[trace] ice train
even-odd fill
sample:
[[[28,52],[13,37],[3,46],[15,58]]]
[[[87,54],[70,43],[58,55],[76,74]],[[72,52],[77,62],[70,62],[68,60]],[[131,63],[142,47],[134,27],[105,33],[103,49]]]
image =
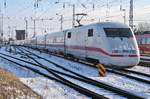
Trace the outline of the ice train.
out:
[[[124,24],[115,22],[103,22],[99,23],[95,23],[83,26],[73,28],[58,32],[50,33],[40,36],[36,36],[35,38],[27,39],[29,40],[20,41],[21,44],[25,44],[27,46],[37,47],[41,49],[46,49],[50,51],[58,53],[62,53],[69,56],[75,57],[79,59],[83,59],[87,61],[90,61],[103,64],[106,66],[111,66],[117,68],[125,68],[134,66],[138,64],[140,58],[138,46],[135,38],[134,34],[130,28],[130,27]]]

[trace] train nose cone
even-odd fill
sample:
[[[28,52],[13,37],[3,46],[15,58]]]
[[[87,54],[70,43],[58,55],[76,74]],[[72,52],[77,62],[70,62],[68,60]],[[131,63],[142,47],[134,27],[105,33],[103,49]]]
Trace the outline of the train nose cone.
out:
[[[120,57],[116,58],[112,58],[112,65],[124,67],[128,67],[137,65],[139,63],[140,59],[138,55],[125,55],[123,56],[119,58]]]

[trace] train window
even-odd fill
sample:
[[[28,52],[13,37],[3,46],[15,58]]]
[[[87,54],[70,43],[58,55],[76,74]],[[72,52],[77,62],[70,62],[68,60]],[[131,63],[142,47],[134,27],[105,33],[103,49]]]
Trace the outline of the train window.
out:
[[[133,37],[132,33],[130,29],[131,28],[104,28],[104,30],[106,34],[107,37]]]
[[[145,44],[147,44],[147,38],[145,38]]]
[[[146,44],[146,40],[147,42],[146,38],[142,38],[142,44]]]
[[[150,44],[150,38],[148,38],[147,44]]]
[[[88,29],[88,37],[92,37],[93,35],[93,29]]]
[[[62,43],[64,39],[62,38],[64,37],[57,37],[56,40],[57,43]]]
[[[68,32],[68,36],[66,37],[71,38],[71,32]]]
[[[138,40],[140,45],[141,43],[142,45],[142,38],[141,38]]]

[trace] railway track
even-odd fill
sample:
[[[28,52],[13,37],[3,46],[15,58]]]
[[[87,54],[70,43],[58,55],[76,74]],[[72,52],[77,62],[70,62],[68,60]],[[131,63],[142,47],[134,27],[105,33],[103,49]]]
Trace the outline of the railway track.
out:
[[[150,61],[142,61],[137,65],[139,66],[150,67]]]
[[[1,56],[3,54],[0,53],[1,54],[0,57],[6,60],[19,66],[23,67],[32,71],[38,74],[40,74],[40,75],[52,80],[54,80],[70,87],[89,97],[95,98],[98,99],[108,99],[108,98],[103,96],[103,95],[98,94],[92,91],[80,86],[69,81],[63,78],[56,73],[57,72],[50,71],[50,69],[46,69],[48,72],[55,76],[55,77],[45,74],[47,73],[42,73],[40,70],[30,67],[26,65],[23,65],[17,62],[13,61],[10,59],[9,60],[10,57],[7,55]],[[37,66],[41,67],[42,66],[32,63],[30,63],[28,62],[17,58],[11,57],[12,58],[25,62],[31,64],[35,66]],[[9,58],[4,57],[5,56],[9,57]]]
[[[139,80],[141,80],[141,82],[148,83],[149,85],[150,82],[146,80],[145,80],[135,77],[121,73],[117,71],[111,70],[109,68],[108,72],[109,70],[112,74],[112,72],[116,74],[116,73],[120,75],[123,75],[124,77],[124,75],[129,78],[134,79],[138,81]],[[39,55],[34,54],[27,50],[25,51],[30,52],[28,53],[32,54],[37,57],[45,60],[49,62],[50,61],[51,64],[51,61],[44,58],[39,56]],[[80,75],[79,74],[79,76],[80,76]]]
[[[143,66],[150,67],[150,58],[145,58],[141,57],[140,60],[139,66]]]
[[[126,69],[121,69],[123,70],[119,70],[121,71],[129,73],[132,73],[143,76],[148,77],[150,78],[150,75],[148,74],[135,71]]]
[[[56,65],[56,66],[61,68],[66,71],[69,72],[74,73],[72,74],[77,75],[75,76],[66,74],[67,73],[64,73],[54,70],[43,65],[36,60],[32,57],[28,55],[28,57],[34,60],[37,64],[31,63],[24,60],[13,57],[8,55],[3,55],[5,54],[0,53],[2,55],[16,59],[17,59],[21,61],[23,61],[30,64],[42,67],[43,68],[50,70],[55,73],[55,76],[57,72],[58,73],[62,75],[68,76],[73,78],[76,79],[83,81],[87,83],[89,83],[93,85],[97,86],[101,88],[103,88],[118,94],[119,95],[129,98],[137,98],[142,99],[143,97],[135,95],[135,94],[122,90],[111,86],[103,83],[101,82],[96,81],[86,77],[82,75],[78,74],[63,67],[57,64],[50,61],[39,56],[39,58],[44,59],[44,60],[49,62],[54,65]],[[0,56],[0,57],[4,58],[1,56]],[[32,54],[34,53],[29,53]],[[60,78],[63,79],[65,78]],[[58,74],[57,76],[59,76]],[[91,95],[90,93],[89,95]],[[93,98],[93,95],[92,96]]]
[[[140,60],[147,61],[149,61],[150,63],[150,59],[144,58],[140,58]]]
[[[150,75],[146,74],[134,71],[132,72],[129,70],[123,69],[125,70],[118,70],[108,69],[109,68],[105,69],[109,72],[114,73],[119,75],[124,76],[128,78],[136,80],[136,81],[148,84],[150,84],[150,80],[149,79],[145,79],[141,78],[143,77],[143,75],[147,77],[148,76],[149,76]],[[130,74],[130,73],[134,74],[138,74],[140,76],[142,75],[142,77],[136,77],[131,75]],[[148,77],[148,78],[149,78],[150,77]]]
[[[150,75],[143,73],[131,70],[125,69],[118,70],[110,68],[105,69],[108,71],[106,72],[108,72],[120,75],[120,76],[124,76],[130,79],[133,79],[139,82],[146,83],[146,84],[150,84],[150,79],[149,81]],[[88,66],[92,66],[97,67],[93,64],[89,64],[82,61],[78,61],[70,59],[67,58],[67,59],[75,62],[80,62],[78,63],[84,64]],[[59,57],[62,57],[66,59],[66,58],[61,55],[51,54]],[[135,74],[140,76],[141,77],[134,76],[129,74]],[[37,57],[38,57],[42,58],[40,56],[33,54],[34,55]],[[29,52],[29,51],[25,49],[25,50]],[[143,79],[146,78],[148,79]],[[38,49],[37,51],[39,51]]]

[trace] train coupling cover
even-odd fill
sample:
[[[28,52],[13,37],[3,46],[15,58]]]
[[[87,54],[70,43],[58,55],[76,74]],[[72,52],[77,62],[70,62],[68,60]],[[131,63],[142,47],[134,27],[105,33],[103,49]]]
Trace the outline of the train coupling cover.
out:
[[[98,71],[100,76],[103,77],[106,75],[106,70],[105,66],[101,64],[97,64],[96,67],[97,65]]]

